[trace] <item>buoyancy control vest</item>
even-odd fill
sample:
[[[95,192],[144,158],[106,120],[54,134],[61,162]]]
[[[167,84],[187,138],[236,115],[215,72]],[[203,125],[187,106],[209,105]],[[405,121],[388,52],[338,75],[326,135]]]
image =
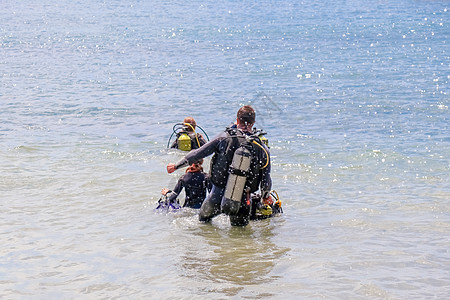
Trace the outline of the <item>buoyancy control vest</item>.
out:
[[[235,128],[226,128],[226,137],[219,143],[218,148],[211,161],[211,182],[220,187],[225,188],[226,186],[229,175],[229,170],[233,160],[233,157],[237,149],[241,147],[245,148],[249,153],[251,158],[246,177],[245,189],[251,192],[258,190],[258,186],[261,180],[261,173],[260,171],[267,161],[269,159],[262,148],[254,144],[246,139],[246,133],[243,132]],[[261,146],[262,143],[257,136],[252,136],[253,140]]]

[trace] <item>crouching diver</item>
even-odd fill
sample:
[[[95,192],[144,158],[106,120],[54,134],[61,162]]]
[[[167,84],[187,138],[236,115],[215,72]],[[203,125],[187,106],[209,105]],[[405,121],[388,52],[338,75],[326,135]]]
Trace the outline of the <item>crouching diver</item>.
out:
[[[268,149],[252,131],[256,115],[254,109],[250,106],[242,106],[237,113],[237,122],[235,128],[228,128],[213,139],[200,148],[192,151],[176,164],[167,164],[167,170],[170,174],[179,168],[184,167],[198,160],[214,153],[211,163],[210,178],[212,185],[211,191],[201,206],[199,214],[199,220],[206,223],[222,212],[229,215],[232,226],[244,226],[249,223],[251,211],[251,193],[256,192],[259,187],[263,199],[269,199],[272,184],[270,173],[270,155]]]
[[[202,162],[203,164],[203,159],[202,159],[192,164],[186,169],[186,173],[180,177],[175,187],[172,191],[166,188],[162,189],[161,194],[166,197],[168,205],[179,206],[177,199],[177,197],[184,188],[186,196],[184,202],[183,207],[187,207],[196,209],[200,208],[206,196],[206,192],[209,187],[209,180],[207,176],[203,171]]]
[[[283,213],[282,205],[277,192],[273,190],[269,193],[271,197],[264,199],[263,200],[260,194],[252,194],[252,205],[250,217],[250,220],[260,220],[272,217],[278,214]]]

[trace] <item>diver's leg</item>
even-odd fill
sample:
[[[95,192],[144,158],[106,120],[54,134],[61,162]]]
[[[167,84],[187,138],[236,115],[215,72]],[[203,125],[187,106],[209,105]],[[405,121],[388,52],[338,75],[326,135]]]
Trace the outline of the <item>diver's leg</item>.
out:
[[[242,200],[241,201],[240,207],[238,213],[235,215],[230,215],[230,222],[232,226],[244,226],[248,225],[250,218],[251,211],[252,201],[249,194],[248,195],[244,195]]]
[[[224,192],[224,188],[219,187],[213,184],[211,192],[208,195],[202,204],[202,205],[199,212],[199,220],[202,222],[208,222],[215,216],[221,213],[221,202]]]

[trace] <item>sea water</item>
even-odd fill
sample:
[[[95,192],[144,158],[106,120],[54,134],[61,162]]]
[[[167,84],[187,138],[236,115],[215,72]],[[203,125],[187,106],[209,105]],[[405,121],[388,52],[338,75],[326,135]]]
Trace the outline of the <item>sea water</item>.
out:
[[[96,1],[4,1],[0,1],[0,239],[0,298],[5,299],[347,299],[442,299],[450,297],[450,212],[449,55],[449,1],[406,0],[394,1],[270,1]],[[231,227],[226,216],[217,216],[210,225],[198,223],[197,211],[188,209],[174,213],[154,212],[162,187],[172,188],[184,169],[168,175],[165,166],[182,158],[185,153],[166,149],[173,125],[192,115],[212,139],[234,120],[239,106],[251,104],[257,112],[256,127],[266,130],[272,158],[273,187],[279,194],[285,214],[242,227]]]

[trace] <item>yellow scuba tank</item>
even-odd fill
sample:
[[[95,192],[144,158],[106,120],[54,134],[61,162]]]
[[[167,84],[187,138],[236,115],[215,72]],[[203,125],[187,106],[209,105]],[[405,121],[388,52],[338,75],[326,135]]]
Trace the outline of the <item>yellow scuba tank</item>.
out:
[[[268,147],[269,146],[268,143],[268,139],[262,135],[259,136],[259,137],[262,143],[263,143]]]
[[[265,135],[268,133],[266,132],[265,131],[261,129],[256,129],[256,127],[253,131],[254,134],[259,138],[262,143],[263,143],[268,147],[269,147],[269,143],[267,138],[263,135]]]
[[[181,133],[177,140],[177,145],[179,150],[188,151],[192,150],[191,149],[191,140],[187,133],[183,133],[185,132]]]

